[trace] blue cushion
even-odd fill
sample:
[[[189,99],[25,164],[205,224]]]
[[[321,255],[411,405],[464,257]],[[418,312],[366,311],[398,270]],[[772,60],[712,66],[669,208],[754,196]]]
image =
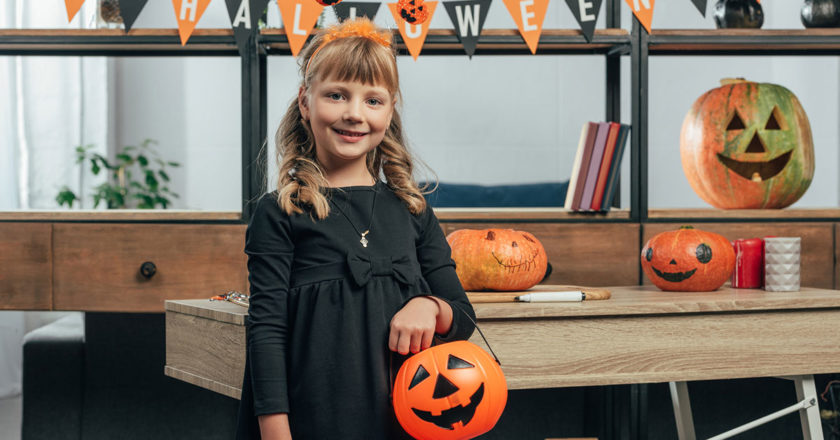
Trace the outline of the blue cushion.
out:
[[[437,188],[433,193],[425,195],[428,203],[433,207],[562,207],[564,203],[568,181],[556,182],[502,185],[489,185],[439,183]],[[421,189],[424,183],[420,182]],[[433,183],[429,189],[434,188]]]

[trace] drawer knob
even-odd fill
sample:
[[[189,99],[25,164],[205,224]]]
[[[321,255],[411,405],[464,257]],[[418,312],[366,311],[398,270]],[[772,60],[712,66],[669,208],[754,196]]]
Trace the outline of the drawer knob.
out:
[[[156,273],[156,265],[152,262],[148,261],[141,264],[140,273],[143,277],[147,279],[151,279]]]

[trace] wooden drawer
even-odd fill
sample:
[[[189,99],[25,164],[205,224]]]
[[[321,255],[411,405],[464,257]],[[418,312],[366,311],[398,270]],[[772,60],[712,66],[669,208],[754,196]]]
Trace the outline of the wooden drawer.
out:
[[[164,312],[164,298],[206,298],[231,290],[247,293],[247,258],[243,251],[246,225],[114,224],[54,224],[54,310],[69,310],[145,312]],[[148,279],[141,275],[140,268],[144,262],[152,262],[156,268],[155,274]]]
[[[759,238],[770,235],[781,236],[801,237],[801,286],[834,289],[834,275],[835,271],[834,256],[834,231],[835,225],[831,223],[791,223],[767,222],[765,223],[700,223],[693,225],[699,229],[717,233],[722,235],[731,241],[740,238]],[[661,232],[677,229],[686,223],[653,223],[643,225],[643,244],[652,237]],[[646,286],[652,283],[645,276],[643,281]]]
[[[52,255],[51,251],[52,233],[52,224],[46,223],[0,223],[0,309],[29,310],[49,310],[52,306]]]
[[[640,224],[619,223],[583,224],[561,223],[443,223],[444,232],[448,234],[459,229],[507,228],[528,231],[537,237],[545,248],[552,267],[552,275],[543,283],[547,284],[599,286],[635,285],[639,283],[639,262],[638,257],[641,246],[639,242]]]

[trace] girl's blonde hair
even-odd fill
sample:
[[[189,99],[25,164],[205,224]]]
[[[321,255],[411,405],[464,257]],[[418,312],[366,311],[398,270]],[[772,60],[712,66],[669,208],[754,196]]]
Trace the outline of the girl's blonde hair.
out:
[[[302,81],[301,86],[308,89],[314,80],[351,81],[385,87],[397,101],[400,96],[399,81],[391,31],[376,28],[369,20],[364,18],[345,22],[320,31],[300,53],[299,59]],[[325,219],[331,210],[324,194],[328,184],[321,165],[317,159],[314,139],[308,121],[303,120],[296,97],[290,104],[276,133],[277,159],[279,171],[277,186],[280,206],[288,214],[304,212],[302,207],[306,206],[314,218]],[[413,177],[414,161],[405,144],[399,112],[395,106],[391,122],[380,145],[366,155],[367,169],[378,181],[381,172],[385,176],[387,183],[413,214],[418,215],[426,209],[426,202]]]

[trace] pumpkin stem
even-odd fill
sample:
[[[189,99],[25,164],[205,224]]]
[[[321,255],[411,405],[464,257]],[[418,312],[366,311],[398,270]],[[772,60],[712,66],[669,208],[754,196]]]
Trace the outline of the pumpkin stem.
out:
[[[495,240],[495,235],[494,231],[490,230],[487,234],[485,238],[487,240]]]
[[[694,229],[694,227],[690,225],[684,225],[679,228],[680,229]]]
[[[731,84],[746,83],[751,82],[742,77],[738,77],[736,78],[722,78],[720,81],[721,86],[723,86]]]

